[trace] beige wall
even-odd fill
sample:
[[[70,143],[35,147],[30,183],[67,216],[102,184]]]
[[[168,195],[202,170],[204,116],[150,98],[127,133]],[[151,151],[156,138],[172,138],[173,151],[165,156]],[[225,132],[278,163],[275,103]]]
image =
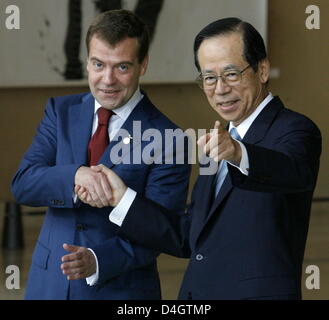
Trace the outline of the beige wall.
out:
[[[329,179],[328,146],[329,135],[326,125],[329,121],[329,88],[328,73],[329,43],[328,39],[329,27],[329,1],[283,0],[269,0],[269,56],[273,67],[280,69],[280,78],[271,80],[270,87],[273,94],[280,96],[289,108],[305,114],[318,124],[323,134],[323,150],[320,173],[315,196],[329,197],[328,183]],[[30,143],[38,123],[42,116],[44,107],[48,97],[76,93],[88,90],[85,88],[20,88],[6,89],[2,88],[0,92],[0,123],[1,149],[0,168],[0,197],[2,201],[11,199],[9,188],[11,178],[15,171],[24,152]],[[217,116],[209,107],[202,93],[195,84],[183,84],[181,85],[151,85],[143,86],[154,103],[175,122],[183,128],[211,128]],[[319,5],[321,12],[321,29],[314,31],[306,30],[305,25],[305,8],[310,4]],[[191,182],[195,179],[196,170],[194,170]]]
[[[315,195],[323,197],[329,197],[329,132],[328,128],[329,118],[329,1],[325,0],[269,0],[269,56],[271,61],[272,67],[279,68],[281,74],[280,78],[271,81],[271,89],[274,94],[279,94],[287,106],[310,117],[319,127],[322,133],[323,141],[323,147],[319,177]],[[308,5],[318,5],[320,9],[321,21],[320,30],[310,30],[306,29],[305,24],[306,17],[305,10]]]

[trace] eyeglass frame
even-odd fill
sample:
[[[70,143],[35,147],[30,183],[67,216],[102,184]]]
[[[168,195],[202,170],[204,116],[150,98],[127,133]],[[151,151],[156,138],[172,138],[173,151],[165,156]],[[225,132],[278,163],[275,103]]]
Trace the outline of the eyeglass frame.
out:
[[[247,69],[252,66],[249,63],[242,71],[234,69],[224,71],[224,72],[219,75],[217,75],[214,73],[210,73],[207,75],[211,75],[215,77],[216,78],[216,82],[215,80],[213,87],[208,88],[204,88],[203,84],[204,82],[203,74],[201,73],[197,76],[196,81],[201,89],[204,90],[212,90],[216,88],[218,81],[219,78],[222,78],[223,83],[231,87],[240,84],[242,77],[243,72],[247,70]],[[230,71],[237,71],[240,77],[239,81],[235,84],[233,84],[233,85],[227,82],[226,77],[222,74]]]

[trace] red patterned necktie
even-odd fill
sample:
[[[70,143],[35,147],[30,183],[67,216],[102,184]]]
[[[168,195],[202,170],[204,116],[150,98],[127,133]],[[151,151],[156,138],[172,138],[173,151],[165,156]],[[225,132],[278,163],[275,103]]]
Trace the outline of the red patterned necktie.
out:
[[[89,166],[96,165],[104,152],[109,143],[108,124],[111,116],[113,112],[102,107],[100,107],[97,112],[98,114],[98,126],[96,131],[93,135],[89,143],[88,148]]]

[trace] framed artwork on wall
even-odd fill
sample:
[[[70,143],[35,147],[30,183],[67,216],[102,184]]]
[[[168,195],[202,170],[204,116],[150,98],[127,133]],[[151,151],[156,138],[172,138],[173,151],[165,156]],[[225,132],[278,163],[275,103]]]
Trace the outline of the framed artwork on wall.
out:
[[[9,18],[11,13],[8,7],[13,4],[11,0],[1,0],[0,7],[0,37],[1,41],[0,60],[0,87],[58,86],[65,85],[81,85],[86,84],[86,63],[87,55],[85,45],[85,36],[88,27],[94,17],[99,13],[107,10],[123,8],[134,11],[148,24],[152,39],[150,50],[150,61],[147,73],[143,78],[143,83],[183,83],[195,81],[196,72],[193,61],[193,40],[196,34],[207,24],[217,19],[232,16],[236,16],[253,24],[260,32],[265,40],[267,31],[267,0],[122,0],[62,0],[58,1],[48,0],[15,0],[15,5],[19,10],[19,29],[7,29],[5,20]]]

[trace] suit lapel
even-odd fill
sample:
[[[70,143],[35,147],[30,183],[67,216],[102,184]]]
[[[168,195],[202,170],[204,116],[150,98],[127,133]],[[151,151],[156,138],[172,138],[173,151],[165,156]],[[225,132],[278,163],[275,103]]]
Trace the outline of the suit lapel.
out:
[[[214,198],[215,186],[214,187],[215,182],[216,174],[209,176],[201,177],[199,192],[200,192],[199,199],[198,199],[202,204],[201,206],[197,205],[198,211],[194,218],[193,216],[194,223],[191,232],[192,235],[195,235],[196,242],[200,237],[202,231],[220,204],[226,197],[232,189],[232,184],[229,175],[227,175],[218,194],[216,198]]]
[[[241,141],[250,144],[255,144],[262,140],[280,110],[284,107],[279,97],[274,97],[269,103],[256,118],[247,132],[245,136]],[[201,214],[202,218],[199,220],[197,225],[198,231],[196,229],[196,241],[199,239],[202,231],[210,219],[217,209],[221,204],[227,197],[233,188],[232,182],[229,174],[228,173],[216,198],[212,202],[211,198],[211,194],[214,192],[214,188],[212,186],[214,182],[214,178],[213,176],[211,188],[205,184],[205,192],[200,191],[202,192],[204,199],[199,201],[203,201],[206,199],[211,202],[207,204],[209,205],[203,204],[203,208],[206,210]],[[204,183],[209,183],[206,179]],[[206,192],[208,193],[206,196]],[[203,223],[199,222],[203,221]]]
[[[204,159],[207,159],[207,162],[203,161],[202,163],[208,163],[209,161],[209,167],[213,166],[215,164],[216,169],[214,173],[215,174],[200,176],[200,183],[202,190],[200,194],[200,200],[201,206],[200,206],[202,214],[202,220],[202,224],[204,223],[208,215],[210,209],[214,200],[214,186],[216,178],[219,165],[219,164],[215,162],[210,158],[204,155]],[[205,165],[203,166],[200,165],[200,173],[202,167],[206,167]]]
[[[93,118],[94,114],[94,99],[92,95],[88,93],[83,99],[81,104],[72,105],[70,108],[70,122],[69,127],[74,159],[76,163],[83,163],[87,165],[88,160],[88,156],[87,151],[92,129]]]
[[[255,144],[262,140],[280,110],[282,110],[284,107],[279,97],[274,97],[256,118],[247,132],[242,141],[243,142],[251,144]]]
[[[211,175],[199,175],[198,180],[196,184],[196,188],[194,192],[195,193],[193,201],[195,201],[194,208],[192,209],[193,213],[193,217],[192,222],[190,234],[191,236],[191,243],[195,243],[205,223],[209,211],[213,201],[213,187],[214,181],[216,174]]]
[[[226,197],[232,189],[233,188],[230,176],[231,175],[227,174],[222,185],[218,194],[214,200],[210,208],[209,214],[208,214],[206,222],[207,223],[209,219],[221,203]]]

